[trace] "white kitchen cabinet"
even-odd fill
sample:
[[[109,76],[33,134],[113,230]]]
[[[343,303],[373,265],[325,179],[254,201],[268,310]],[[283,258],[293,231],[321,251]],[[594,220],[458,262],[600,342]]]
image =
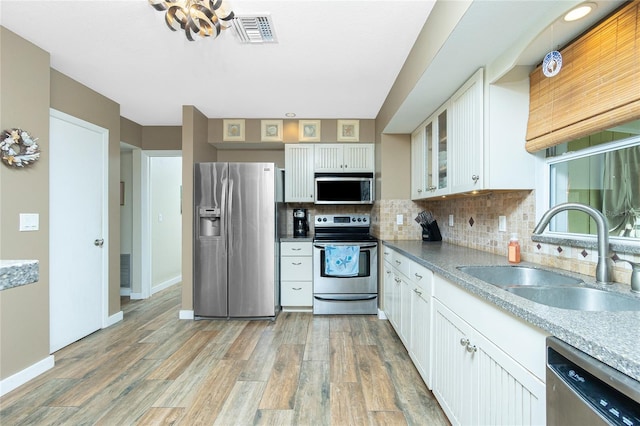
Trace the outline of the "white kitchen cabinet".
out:
[[[314,202],[314,144],[285,144],[285,202]]]
[[[431,368],[431,324],[432,302],[432,289],[433,273],[429,270],[413,262],[411,263],[411,278],[413,282],[411,294],[411,320],[410,355],[418,371],[426,384],[428,388],[432,389]]]
[[[345,144],[315,144],[314,161],[314,171],[323,173],[328,172],[356,173],[367,172],[373,173],[375,169],[374,145],[365,143],[349,143]]]
[[[483,92],[484,88],[483,69],[479,69],[453,96],[451,100],[451,153],[449,159],[451,174],[451,181],[450,185],[451,193],[460,193],[483,189],[483,106]]]
[[[412,134],[412,199],[420,199],[486,190],[510,190],[535,188],[535,166],[536,158],[523,148],[528,114],[528,78],[516,82],[486,83],[484,70],[480,69],[463,84],[441,108],[425,120]],[[418,142],[421,132],[424,138],[423,145]],[[442,115],[444,109],[449,115]]]
[[[528,425],[545,423],[545,388],[544,377],[545,355],[545,333],[471,295],[440,277],[435,275],[433,309],[433,392],[452,424]]]
[[[426,174],[427,174],[425,161],[424,159],[426,126],[420,126],[411,136],[411,199],[414,200],[424,198],[428,187],[427,184]]]
[[[283,310],[296,310],[311,311],[313,303],[313,285],[312,244],[309,240],[299,242],[281,242],[280,264],[281,268],[280,281],[281,303]]]
[[[412,171],[411,175],[412,181],[412,199],[419,199],[447,195],[450,191],[449,181],[450,177],[450,168],[448,159],[450,148],[450,124],[449,111],[450,105],[448,101],[442,106],[417,129],[412,135]]]
[[[430,352],[431,336],[431,314],[432,272],[390,248],[385,247],[383,253],[385,257],[384,267],[385,275],[385,313],[402,341],[415,365],[428,387],[431,388],[431,356]]]

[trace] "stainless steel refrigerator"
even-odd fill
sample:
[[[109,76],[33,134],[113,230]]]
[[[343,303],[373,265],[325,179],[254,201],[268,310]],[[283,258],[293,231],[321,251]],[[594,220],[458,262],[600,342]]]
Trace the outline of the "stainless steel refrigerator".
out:
[[[193,293],[194,313],[196,317],[239,318],[254,318],[275,317],[279,308],[279,214],[284,209],[281,171],[272,163],[196,163],[194,169],[194,289]]]

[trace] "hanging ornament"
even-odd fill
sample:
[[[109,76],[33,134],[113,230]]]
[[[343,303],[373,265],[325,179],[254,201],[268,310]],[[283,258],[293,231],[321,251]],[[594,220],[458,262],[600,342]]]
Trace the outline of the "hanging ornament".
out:
[[[542,67],[543,74],[547,77],[552,77],[556,75],[560,72],[562,65],[562,54],[558,51],[552,51],[547,53],[543,60]]]

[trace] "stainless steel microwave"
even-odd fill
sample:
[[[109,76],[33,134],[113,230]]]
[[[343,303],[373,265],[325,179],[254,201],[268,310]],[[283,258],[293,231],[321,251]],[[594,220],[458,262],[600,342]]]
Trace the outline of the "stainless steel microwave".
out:
[[[333,174],[317,173],[315,176],[315,204],[372,204],[375,196],[373,173],[368,173],[363,174],[351,173]]]

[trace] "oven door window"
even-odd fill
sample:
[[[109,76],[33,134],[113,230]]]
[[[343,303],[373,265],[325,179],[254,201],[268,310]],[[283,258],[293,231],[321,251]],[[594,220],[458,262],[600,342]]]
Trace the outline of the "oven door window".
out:
[[[359,253],[359,270],[357,276],[352,276],[348,277],[331,275],[325,273],[325,267],[320,268],[320,275],[323,277],[330,277],[350,279],[354,278],[363,277],[370,277],[370,264],[371,250],[361,249]],[[325,265],[325,251],[323,248],[320,252],[320,265]]]

